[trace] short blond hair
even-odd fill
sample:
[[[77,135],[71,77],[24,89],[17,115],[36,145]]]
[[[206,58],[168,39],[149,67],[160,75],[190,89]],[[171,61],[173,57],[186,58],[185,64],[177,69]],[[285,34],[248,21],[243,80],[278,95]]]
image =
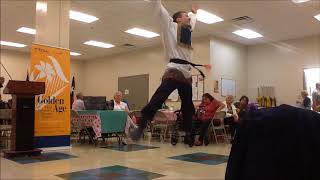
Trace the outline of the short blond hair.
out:
[[[230,99],[229,98],[234,100],[234,96],[232,95],[228,95],[227,94],[226,99]]]
[[[84,97],[82,93],[80,92],[81,93],[77,93],[76,96],[77,99],[83,99],[83,97]]]
[[[116,91],[118,92],[115,92],[114,96],[119,95],[123,96],[121,95],[123,95],[121,91]]]
[[[301,91],[301,95],[304,97],[308,96],[308,92],[306,90],[302,90],[304,91]]]

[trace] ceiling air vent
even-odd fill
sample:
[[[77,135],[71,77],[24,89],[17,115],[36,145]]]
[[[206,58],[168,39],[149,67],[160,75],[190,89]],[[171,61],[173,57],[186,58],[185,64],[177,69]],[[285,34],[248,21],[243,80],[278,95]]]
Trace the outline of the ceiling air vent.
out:
[[[248,16],[240,16],[242,17],[238,17],[231,20],[232,22],[239,25],[242,24],[246,24],[254,22],[254,19]]]
[[[135,48],[136,46],[132,44],[126,43],[127,44],[123,44],[122,47],[131,48]]]

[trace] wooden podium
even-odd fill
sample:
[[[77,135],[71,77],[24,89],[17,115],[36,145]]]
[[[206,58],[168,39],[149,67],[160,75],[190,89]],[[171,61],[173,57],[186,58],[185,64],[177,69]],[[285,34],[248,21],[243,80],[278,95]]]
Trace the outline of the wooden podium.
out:
[[[12,94],[12,107],[11,120],[12,124],[11,137],[10,149],[4,152],[4,156],[7,157],[22,155],[24,154],[29,155],[36,155],[41,153],[41,150],[37,149],[34,149],[34,123],[35,101],[35,95],[44,94],[45,92],[45,82],[17,81],[10,80],[4,90],[3,89],[4,94]]]

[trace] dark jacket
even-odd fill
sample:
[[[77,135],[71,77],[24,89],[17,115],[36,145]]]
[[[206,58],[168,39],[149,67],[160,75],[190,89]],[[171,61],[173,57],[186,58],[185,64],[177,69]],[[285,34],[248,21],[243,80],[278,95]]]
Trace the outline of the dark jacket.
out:
[[[320,180],[319,164],[320,160],[320,114],[307,110],[285,105],[273,108],[259,110],[249,111],[237,132],[234,143],[232,147],[228,162],[226,173],[225,180]]]
[[[311,99],[309,97],[305,97],[302,104],[304,108],[309,109],[311,109]]]
[[[114,100],[109,100],[111,101],[107,101],[107,105],[105,106],[107,106],[107,110],[114,110]]]

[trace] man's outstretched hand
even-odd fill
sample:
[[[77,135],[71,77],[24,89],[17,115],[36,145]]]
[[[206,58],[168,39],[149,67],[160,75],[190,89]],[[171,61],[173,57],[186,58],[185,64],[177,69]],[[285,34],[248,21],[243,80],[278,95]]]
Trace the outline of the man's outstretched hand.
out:
[[[193,4],[191,8],[192,13],[196,14],[198,9],[199,9],[198,5],[194,4]]]
[[[211,70],[211,65],[209,64],[205,64],[207,65],[203,65],[206,70],[209,71]]]

